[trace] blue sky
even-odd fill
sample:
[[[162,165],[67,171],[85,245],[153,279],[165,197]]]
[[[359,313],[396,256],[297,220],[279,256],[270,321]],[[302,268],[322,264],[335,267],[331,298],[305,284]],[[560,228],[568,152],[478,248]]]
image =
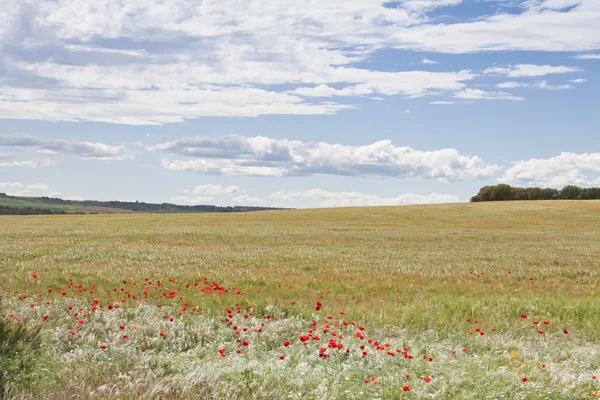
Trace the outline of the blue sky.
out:
[[[104,0],[2,0],[0,11],[0,192],[21,195],[62,197],[68,199],[132,200],[186,204],[253,205],[300,207],[405,204],[467,201],[481,186],[503,182],[518,186],[561,187],[565,185],[600,186],[600,118],[598,95],[600,88],[600,3],[596,0],[411,0],[384,2],[371,0],[291,1],[178,0],[128,1]]]

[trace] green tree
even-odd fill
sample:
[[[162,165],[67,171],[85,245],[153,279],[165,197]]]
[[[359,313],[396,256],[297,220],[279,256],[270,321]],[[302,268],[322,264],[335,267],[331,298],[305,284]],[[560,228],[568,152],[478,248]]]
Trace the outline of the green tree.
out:
[[[579,187],[572,185],[568,185],[563,188],[560,192],[559,197],[561,199],[577,199],[583,190]]]
[[[493,187],[490,196],[489,200],[492,201],[500,201],[511,200],[512,198],[512,188],[510,185],[504,184],[500,184],[498,185]]]

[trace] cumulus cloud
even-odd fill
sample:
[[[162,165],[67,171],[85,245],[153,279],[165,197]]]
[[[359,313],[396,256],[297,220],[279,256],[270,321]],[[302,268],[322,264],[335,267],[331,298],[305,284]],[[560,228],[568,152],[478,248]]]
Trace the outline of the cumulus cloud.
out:
[[[297,192],[278,191],[269,195],[269,199],[285,203],[292,203],[298,200],[307,200],[320,207],[368,206],[397,205],[422,204],[446,203],[459,202],[460,200],[459,196],[444,194],[432,193],[427,195],[413,194],[412,193],[399,195],[394,197],[382,197],[376,194],[370,194],[359,192],[337,192],[320,189],[312,189],[307,191]]]
[[[185,195],[173,197],[170,199],[178,204],[193,205],[197,205],[202,204],[207,201],[212,200],[220,196],[226,196],[237,202],[249,204],[263,203],[262,199],[255,197],[249,195],[245,190],[241,189],[237,186],[228,186],[226,187],[219,184],[207,184],[197,186],[193,189],[184,191]]]
[[[49,189],[49,185],[40,183],[34,184],[24,184],[20,182],[0,182],[0,192],[5,192],[9,195],[18,196],[26,196],[31,195],[32,191],[45,191]]]
[[[510,89],[520,87],[524,86],[523,85],[523,83],[511,81],[507,81],[496,85],[498,86],[496,87],[503,89]]]
[[[4,161],[0,161],[0,167],[16,167],[37,168],[38,166],[43,167],[55,167],[58,165],[54,161],[47,159],[35,159],[33,160],[20,160]]]
[[[600,60],[600,54],[582,54],[574,57],[573,58],[581,60]]]
[[[77,201],[82,201],[86,200],[82,197],[80,196],[66,196],[61,192],[51,192],[49,195],[50,198],[56,198],[64,200]]]
[[[522,2],[518,13],[508,12],[499,5],[485,15],[445,23],[427,14],[438,8],[459,5],[463,0],[406,0],[395,2],[355,0],[312,1],[280,0],[265,7],[263,0],[151,0],[141,3],[103,0],[101,13],[94,11],[99,6],[97,0],[72,0],[40,1],[4,0],[0,13],[0,46],[2,50],[0,88],[0,118],[106,122],[137,125],[158,125],[206,116],[254,116],[272,114],[333,114],[352,108],[348,103],[322,102],[320,97],[382,95],[419,96],[436,93],[458,92],[467,88],[471,75],[465,71],[428,72],[422,71],[387,72],[355,67],[373,59],[373,53],[383,49],[401,49],[458,54],[485,51],[564,51],[591,52],[600,48],[600,3],[596,0],[571,0],[566,3],[552,0]],[[554,73],[509,67],[508,76],[538,76]],[[423,63],[435,62],[424,58]]]
[[[193,171],[206,174],[221,175],[283,176],[331,175],[350,176],[436,179],[443,182],[487,178],[499,170],[499,165],[487,165],[479,157],[462,155],[455,149],[444,149],[432,151],[422,151],[407,147],[399,147],[386,140],[363,146],[350,146],[320,142],[306,142],[283,139],[279,140],[261,136],[247,137],[232,135],[219,138],[205,137],[192,137],[150,146],[147,150],[167,152],[190,158],[186,159],[163,159],[162,164],[164,168],[174,170]]]
[[[54,155],[54,154],[73,155],[83,158],[112,160],[121,160],[128,157],[127,149],[123,146],[114,146],[98,143],[79,141],[69,141],[60,139],[56,140],[43,140],[31,135],[23,134],[15,134],[11,135],[0,135],[0,146],[11,147],[29,147],[36,148],[39,154]],[[26,165],[29,166],[35,166],[35,162],[30,162],[34,165]]]
[[[520,101],[525,100],[521,97],[512,95],[513,94],[502,92],[491,92],[478,89],[467,89],[457,92],[453,97],[461,99],[478,100],[483,99],[491,100],[495,100],[499,99],[503,100]]]
[[[488,68],[483,71],[484,74],[504,75],[515,78],[524,77],[534,77],[543,76],[551,74],[560,74],[578,72],[582,70],[577,67],[544,65],[526,64],[518,64],[513,66],[503,67],[498,67]]]
[[[506,81],[497,85],[498,88],[515,88],[519,87],[528,88],[533,88],[553,90],[565,90],[575,88],[569,84],[556,85],[550,84],[546,81],[540,81],[532,83],[526,83],[510,81]],[[577,80],[571,80],[568,82],[575,83],[580,83],[585,82],[585,79],[581,80],[575,79]]]
[[[501,182],[514,185],[533,186],[559,187],[572,184],[575,185],[595,185],[600,184],[600,178],[595,178],[589,174],[596,174],[600,173],[600,153],[576,153],[564,152],[559,155],[554,157],[543,159],[532,159],[515,162],[513,166],[507,169],[499,180]]]
[[[423,64],[438,64],[438,62],[425,58],[423,58],[421,62]]]

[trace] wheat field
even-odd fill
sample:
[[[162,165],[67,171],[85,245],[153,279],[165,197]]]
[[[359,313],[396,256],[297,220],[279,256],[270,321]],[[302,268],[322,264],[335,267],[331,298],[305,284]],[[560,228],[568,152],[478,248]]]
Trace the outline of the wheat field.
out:
[[[448,399],[578,399],[595,397],[600,366],[600,201],[532,201],[441,205],[272,211],[238,214],[155,214],[24,216],[0,217],[1,315],[6,338],[21,328],[36,337],[20,341],[15,351],[4,342],[2,394],[7,398],[257,398],[363,399],[367,398]]]

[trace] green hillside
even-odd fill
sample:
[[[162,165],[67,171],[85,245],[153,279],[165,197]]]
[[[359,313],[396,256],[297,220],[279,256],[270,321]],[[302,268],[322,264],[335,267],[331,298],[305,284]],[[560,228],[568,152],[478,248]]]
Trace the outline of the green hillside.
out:
[[[45,197],[28,197],[10,196],[0,192],[0,215],[22,215],[45,214],[111,214],[134,213],[186,213],[241,212],[269,210],[275,208],[238,206],[232,207],[222,207],[210,205],[186,206],[165,203],[159,204],[140,202],[105,201],[86,200],[82,201],[67,200]]]

